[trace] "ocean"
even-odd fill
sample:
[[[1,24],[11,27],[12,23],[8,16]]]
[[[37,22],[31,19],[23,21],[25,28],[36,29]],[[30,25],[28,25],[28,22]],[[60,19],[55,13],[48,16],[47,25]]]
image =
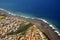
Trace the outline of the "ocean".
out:
[[[0,0],[0,8],[2,8],[9,11],[19,15],[27,16],[32,17],[42,18],[46,20],[52,24],[56,26],[56,28],[60,30],[60,1],[58,0]]]

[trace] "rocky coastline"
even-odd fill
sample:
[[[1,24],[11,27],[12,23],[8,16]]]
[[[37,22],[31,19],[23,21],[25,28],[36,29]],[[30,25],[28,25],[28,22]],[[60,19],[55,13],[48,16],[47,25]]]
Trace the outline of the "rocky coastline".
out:
[[[52,27],[49,26],[49,24],[46,23],[47,23],[41,20],[38,20],[38,19],[31,19],[31,18],[26,18],[26,17],[17,16],[17,15],[11,15],[11,14],[7,14],[11,12],[7,12],[3,10],[0,10],[0,17],[2,18],[0,19],[0,40],[60,40],[60,36],[56,32],[54,32],[55,31],[55,29],[52,29]],[[20,30],[17,32],[18,29]],[[3,18],[2,16],[4,16]],[[27,27],[26,29],[25,27]],[[11,34],[10,36],[9,34]],[[22,27],[19,27],[22,26]],[[29,26],[29,25],[31,25]],[[24,27],[22,28],[22,27]],[[28,28],[28,27],[30,27]],[[24,33],[22,34],[22,33]],[[31,27],[30,26],[31,26]],[[19,28],[20,28],[20,29]],[[23,35],[24,34],[24,35]],[[40,38],[39,38],[40,37]]]

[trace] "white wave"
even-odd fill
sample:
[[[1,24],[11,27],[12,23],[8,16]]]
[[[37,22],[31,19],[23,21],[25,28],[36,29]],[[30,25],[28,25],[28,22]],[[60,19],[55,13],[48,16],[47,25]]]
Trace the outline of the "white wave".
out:
[[[0,8],[0,10],[4,11],[10,14],[12,14],[10,12],[4,9]]]
[[[24,16],[20,15],[20,16],[28,19],[28,18],[32,19],[36,19],[35,18]]]
[[[1,8],[0,8],[0,10],[5,10]]]
[[[32,18],[30,19],[34,19],[36,18]]]
[[[36,19],[41,20],[46,23],[49,24],[46,20],[41,18],[38,18]]]
[[[52,27],[52,29],[56,29],[55,28],[52,24],[48,23],[45,19],[39,18],[37,19],[41,20],[46,23],[49,24],[50,27]]]
[[[57,30],[53,31],[56,32],[60,37],[60,34]]]
[[[7,13],[15,16],[16,14],[10,12],[2,8],[0,8],[0,10],[5,11]]]
[[[46,23],[48,23],[46,20],[42,19],[40,19]]]
[[[46,23],[49,24],[50,27],[53,27],[51,28],[56,30],[53,32],[55,32],[59,35],[57,36],[60,36],[60,34],[55,27],[44,19],[40,18],[36,18],[36,19],[41,20]]]
[[[60,37],[60,34],[53,25],[49,23],[45,20],[44,19],[40,19],[43,21],[48,24],[49,24],[50,27],[53,27],[51,28],[56,30],[53,32],[56,32]]]
[[[53,28],[51,29],[56,29],[52,24],[48,25]]]
[[[43,21],[48,24],[49,24],[50,27],[53,27],[51,28],[56,30],[53,32],[56,32],[60,37],[60,34],[53,25],[47,22],[46,20],[42,19],[42,21]]]
[[[19,16],[26,18],[31,18],[26,16],[21,15]]]
[[[60,34],[58,34],[59,35],[60,37]]]
[[[25,15],[25,18],[29,18],[31,17],[26,17]]]
[[[53,32],[56,32],[60,37],[60,34],[52,24],[48,23],[45,19],[39,18],[33,18],[20,15],[22,17],[27,18],[36,19],[41,20],[46,23],[49,24],[50,27],[53,27],[51,28],[56,30]],[[9,14],[16,16],[16,14],[10,12],[4,9],[0,8],[0,10],[7,12]]]

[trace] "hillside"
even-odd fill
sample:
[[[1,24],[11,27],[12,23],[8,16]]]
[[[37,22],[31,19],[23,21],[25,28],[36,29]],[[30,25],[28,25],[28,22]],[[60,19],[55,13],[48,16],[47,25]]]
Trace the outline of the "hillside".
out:
[[[0,10],[0,40],[60,40],[60,38],[57,33],[55,33],[53,29],[49,27],[49,25],[45,23],[41,20],[34,19],[21,17],[17,16],[19,17],[15,16],[13,16],[9,14],[7,16],[7,12],[2,10]]]

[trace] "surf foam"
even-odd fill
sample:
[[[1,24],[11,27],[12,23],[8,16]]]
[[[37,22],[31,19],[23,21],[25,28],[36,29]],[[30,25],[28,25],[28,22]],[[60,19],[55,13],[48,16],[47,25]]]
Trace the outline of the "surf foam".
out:
[[[2,8],[0,8],[1,11],[4,11],[9,14],[12,15],[16,16],[16,14],[14,14]]]
[[[20,15],[21,17],[27,18],[36,19],[41,20],[46,23],[49,24],[50,27],[53,27],[51,28],[56,30],[53,32],[56,32],[60,37],[60,34],[52,24],[48,23],[45,19],[39,18],[34,18],[23,16]],[[9,14],[14,15],[12,16],[17,16],[17,14],[12,13],[4,9],[0,8],[0,10],[7,12]],[[18,16],[19,16],[19,15],[18,15]]]
[[[40,18],[37,19],[40,20],[41,20],[46,23],[49,24],[50,27],[53,27],[51,28],[56,30],[53,32],[55,32],[59,35],[57,36],[60,36],[60,34],[55,27],[44,19]]]

